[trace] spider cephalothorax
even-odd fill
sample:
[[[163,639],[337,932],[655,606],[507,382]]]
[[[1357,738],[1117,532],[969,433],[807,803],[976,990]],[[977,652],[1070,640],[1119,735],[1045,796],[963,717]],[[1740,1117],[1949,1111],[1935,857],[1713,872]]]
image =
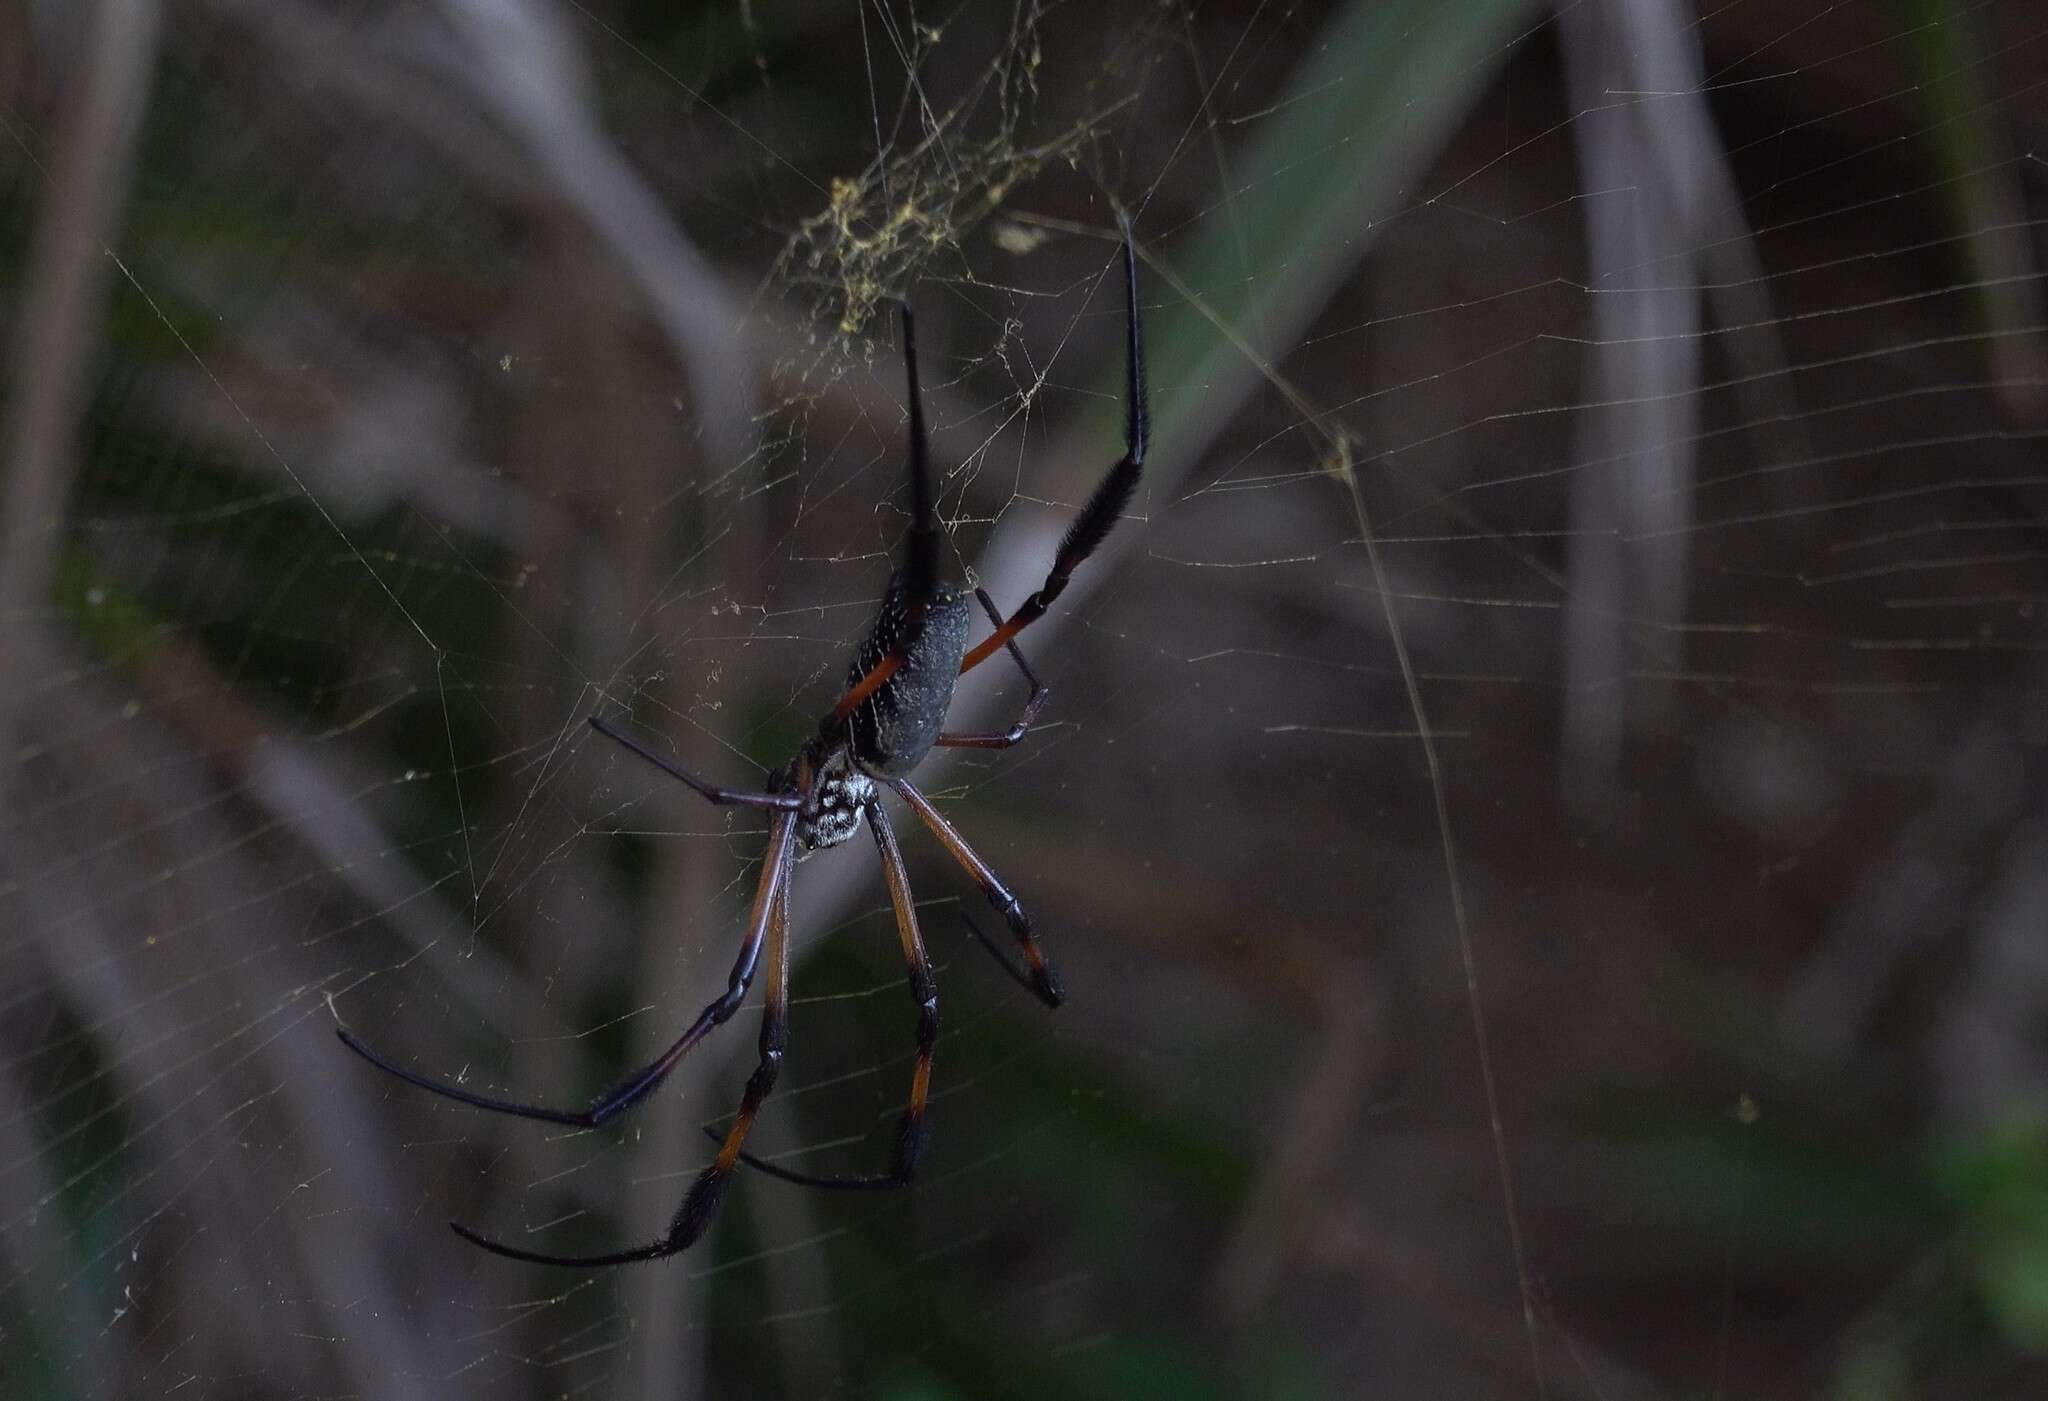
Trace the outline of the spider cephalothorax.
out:
[[[934,509],[911,311],[901,312],[908,396],[911,521],[903,563],[892,576],[870,631],[854,656],[846,688],[814,734],[760,792],[714,785],[596,715],[591,725],[714,802],[773,813],[753,903],[727,986],[662,1054],[583,1110],[560,1110],[489,1096],[401,1068],[340,1027],[343,1042],[378,1068],[424,1089],[478,1108],[559,1124],[593,1129],[643,1101],[699,1041],[737,1012],[764,966],[767,986],[758,1062],[715,1160],[698,1175],[661,1238],[627,1250],[577,1257],[509,1246],[451,1222],[462,1237],[497,1254],[531,1262],[591,1267],[663,1258],[688,1248],[711,1223],[737,1163],[808,1186],[897,1187],[911,1180],[928,1139],[925,1118],[938,1025],[937,991],[900,850],[878,791],[885,788],[902,800],[971,876],[1008,927],[1024,958],[1020,967],[983,937],[1000,964],[1051,1007],[1062,1003],[1063,988],[1016,896],[907,777],[933,746],[1002,748],[1024,739],[1046,695],[1014,638],[1044,613],[1118,520],[1140,477],[1148,431],[1135,258],[1126,228],[1122,253],[1126,307],[1126,453],[1105,475],[1062,540],[1043,585],[1005,619],[986,593],[940,582],[941,536]],[[759,1162],[743,1150],[757,1111],[776,1081],[787,1043],[789,996],[789,905],[792,870],[799,853],[842,844],[866,824],[877,843],[918,1016],[912,1085],[887,1174],[849,1178],[820,1178]],[[951,735],[942,731],[958,676],[1005,650],[1032,689],[1017,719],[1007,732]],[[969,651],[970,598],[979,602],[994,630]]]
[[[842,844],[859,832],[866,806],[874,800],[874,781],[853,764],[850,755],[842,749],[826,763],[812,783],[805,806],[798,810],[794,837],[803,849],[798,854],[799,860],[814,851]]]

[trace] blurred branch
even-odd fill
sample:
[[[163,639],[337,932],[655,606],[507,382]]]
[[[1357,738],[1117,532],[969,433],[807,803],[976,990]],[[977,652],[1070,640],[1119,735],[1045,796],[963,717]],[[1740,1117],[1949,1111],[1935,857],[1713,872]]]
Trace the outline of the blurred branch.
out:
[[[1259,1314],[1289,1262],[1307,1252],[1309,1237],[1325,1229],[1330,1208],[1316,1196],[1335,1168],[1370,1085],[1385,1059],[1382,998],[1371,971],[1360,959],[1330,965],[1317,961],[1299,989],[1309,999],[1322,1036],[1263,1158],[1263,1172],[1233,1226],[1209,1281],[1210,1312],[1226,1326],[1241,1327]]]
[[[239,791],[321,862],[324,870],[431,967],[442,984],[479,1019],[494,1025],[530,1024],[543,1010],[527,978],[456,918],[448,902],[440,898],[419,899],[421,875],[397,854],[391,837],[363,807],[363,787],[350,785],[340,768],[310,746],[281,732],[276,720],[248,701],[244,692],[220,675],[200,649],[174,634],[150,647],[135,677],[140,692],[195,752],[238,781]]]
[[[742,317],[722,281],[595,121],[591,90],[579,62],[581,49],[553,11],[526,0],[441,0],[440,7],[460,39],[459,51],[444,55],[454,75],[472,86],[476,100],[522,139],[547,176],[549,188],[575,206],[622,262],[644,294],[687,371],[705,460],[737,463],[750,454],[754,395],[744,355],[735,353]]]
[[[1938,1028],[1930,1072],[1932,1097],[1949,1118],[1974,1125],[1993,1122],[2016,1106],[2039,1102],[2048,1064],[2039,1035],[2044,1009],[2048,1009],[2048,960],[2042,956],[2041,933],[2048,910],[2048,804],[2037,785],[2031,810],[2022,810],[1992,857],[1997,862],[1973,906],[1973,920],[1951,976],[1953,985]]]
[[[0,656],[8,659],[9,676],[0,683],[0,747],[14,744],[30,629],[37,627],[61,540],[76,466],[73,440],[87,395],[86,375],[113,271],[107,240],[124,199],[143,112],[148,104],[161,13],[154,0],[103,0],[93,8],[87,33],[78,50],[86,69],[70,87],[25,277],[26,290],[8,354],[13,395],[4,432],[5,500],[0,512]],[[9,770],[0,772],[0,812],[10,807]]]
[[[74,1280],[80,1272],[79,1242],[63,1212],[49,1207],[62,1196],[52,1161],[31,1152],[0,1175],[0,1260],[10,1261],[17,1277],[45,1280]],[[28,1314],[37,1328],[49,1335],[43,1347],[57,1352],[59,1339],[83,1339],[93,1332],[91,1312],[96,1301],[82,1288],[38,1288]],[[7,1141],[15,1147],[33,1142],[37,1127],[34,1110],[14,1073],[0,1073],[0,1124],[8,1127]],[[70,1379],[81,1396],[111,1394],[106,1377],[113,1359],[101,1348],[78,1348],[67,1359],[74,1368]]]
[[[1986,704],[1940,765],[1940,783],[1845,885],[1829,914],[1825,936],[1782,1004],[1781,1018],[1788,1032],[1823,1056],[1847,1055],[1901,974],[1937,941],[1954,937],[1982,877],[1987,854],[2002,847],[2006,835],[2041,819],[2043,721],[2039,701],[2048,673],[2037,666],[2018,676],[1994,703]]]
[[[434,76],[416,74],[396,63],[388,52],[357,38],[362,27],[328,7],[285,0],[217,0],[226,10],[277,50],[276,60],[293,72],[295,90],[316,102],[343,98],[367,114],[403,120],[408,131],[445,157],[464,177],[500,199],[531,201],[539,193],[532,172],[476,107]]]
[[[1586,230],[1593,329],[1591,377],[1573,484],[1565,664],[1564,789],[1583,805],[1604,806],[1616,779],[1630,691],[1612,683],[1631,666],[1632,629],[1669,653],[1687,609],[1688,536],[1697,445],[1703,326],[1699,262],[1726,222],[1735,221],[1738,246],[1748,248],[1732,176],[1703,97],[1705,74],[1695,27],[1677,0],[1579,0],[1560,9],[1560,31],[1572,102]],[[1656,663],[1674,667],[1677,657],[1663,654]]]
[[[2030,224],[2004,128],[1991,118],[1995,109],[1981,80],[1984,67],[1994,56],[1986,51],[1980,7],[1964,7],[1951,0],[1892,0],[1909,35],[1906,51],[1931,123],[1926,137],[1942,174],[1951,184],[1955,226],[1964,236],[1988,330],[1994,384],[2007,412],[2023,422],[2038,422],[2048,410],[2048,348],[2040,328],[2048,317],[2029,234]]]
[[[220,913],[279,905],[273,870],[252,855],[215,767],[180,762],[184,737],[149,713],[110,723],[129,702],[109,687],[79,687],[65,716],[32,715],[44,779],[78,810],[69,820],[20,822],[7,846],[29,876],[16,883],[25,958],[14,971],[26,997],[47,988],[82,1032],[68,1074],[37,1107],[64,1126],[25,1160],[70,1163],[65,1190],[87,1204],[73,1238],[97,1244],[63,1274],[90,1306],[113,1292],[123,1261],[163,1247],[185,1306],[244,1298],[283,1277],[301,1281],[290,1295],[307,1316],[288,1341],[249,1329],[208,1339],[226,1351],[193,1365],[241,1371],[262,1361],[281,1375],[312,1376],[335,1365],[313,1322],[323,1299],[391,1296],[405,1288],[403,1259],[378,1250],[381,1234],[305,1220],[286,1230],[290,1264],[240,1249],[294,1184],[347,1157],[346,1144],[371,1132],[382,1087],[363,1077],[332,1077],[330,1039],[305,1033],[326,1019],[321,995],[335,978],[314,946],[275,932],[292,921],[278,914],[265,929]],[[342,1359],[364,1391],[421,1396],[436,1340],[417,1338],[383,1313],[360,1324],[365,1345]],[[136,799],[136,774],[148,774],[157,809],[182,813],[182,821],[100,850],[85,835],[122,830],[121,810]],[[285,1140],[313,1145],[274,1155],[247,1154],[246,1117],[266,1105],[296,1127]],[[371,1208],[398,1215],[409,1176],[395,1166],[361,1175],[356,1189]],[[100,1157],[106,1120],[124,1126],[119,1154]],[[6,1126],[10,1138],[36,1143],[34,1113]],[[29,1219],[58,1207],[55,1187],[34,1203]],[[175,1249],[178,1240],[206,1240],[206,1249]],[[117,914],[103,892],[123,892]]]

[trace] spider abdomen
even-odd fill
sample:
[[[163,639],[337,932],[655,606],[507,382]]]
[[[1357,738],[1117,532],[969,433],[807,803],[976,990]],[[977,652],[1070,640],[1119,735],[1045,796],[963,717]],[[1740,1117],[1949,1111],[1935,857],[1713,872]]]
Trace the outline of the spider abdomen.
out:
[[[969,631],[971,594],[955,586],[940,584],[930,600],[921,632],[903,653],[903,661],[892,674],[847,716],[848,742],[859,768],[879,778],[906,777],[923,759],[941,732],[957,681]],[[902,601],[900,573],[892,580],[873,628],[856,655],[849,673],[849,686],[858,682],[898,645],[909,621]]]

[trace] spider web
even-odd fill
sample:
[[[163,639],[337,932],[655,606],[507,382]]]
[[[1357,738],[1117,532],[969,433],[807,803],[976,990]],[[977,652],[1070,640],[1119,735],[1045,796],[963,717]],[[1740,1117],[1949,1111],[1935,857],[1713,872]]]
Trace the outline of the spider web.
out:
[[[18,6],[0,89],[7,365],[0,531],[0,1122],[0,1371],[13,1395],[2024,1396],[2048,1382],[2048,1151],[2042,1150],[2044,841],[2042,132],[2048,21],[2018,0],[1686,7],[1664,0],[1337,5],[413,3]],[[604,1252],[659,1235],[754,1065],[754,1004],[705,1044],[643,1111],[593,1133],[483,1115],[377,1075],[334,1042],[339,1022],[404,1065],[490,1093],[573,1107],[661,1048],[723,984],[758,874],[759,816],[706,805],[584,724],[606,710],[721,782],[751,783],[790,757],[830,701],[908,523],[894,298],[916,304],[949,567],[1015,607],[1120,444],[1118,217],[1135,224],[1152,365],[1154,448],[1132,513],[1025,644],[1054,698],[1025,745],[930,759],[917,778],[1032,909],[1072,997],[1050,1014],[992,967],[963,927],[975,887],[908,816],[900,823],[943,1005],[929,1155],[915,1191],[818,1195],[743,1172],[705,1242],[669,1263],[597,1274],[524,1267],[462,1246],[449,1217],[528,1249]],[[878,1172],[909,1084],[914,1016],[874,855],[861,840],[798,868],[792,1051],[749,1147],[805,1172]],[[962,684],[956,726],[1004,724],[1024,687],[999,664]]]

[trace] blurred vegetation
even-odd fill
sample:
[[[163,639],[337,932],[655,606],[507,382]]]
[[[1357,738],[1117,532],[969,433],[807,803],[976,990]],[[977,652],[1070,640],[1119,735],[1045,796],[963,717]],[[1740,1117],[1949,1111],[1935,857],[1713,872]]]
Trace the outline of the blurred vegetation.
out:
[[[1769,461],[1721,322],[1704,331],[1687,656],[1633,636],[1613,806],[1574,807],[1558,740],[1573,707],[1551,618],[1586,594],[1567,551],[1593,468],[1570,423],[1613,407],[1590,377],[1588,230],[1649,214],[1578,182],[1567,38],[1530,4],[1390,1],[1322,6],[873,8],[778,5],[519,7],[554,28],[480,38],[458,5],[210,7],[169,12],[91,347],[55,559],[10,682],[0,1109],[16,1149],[0,1182],[0,1369],[13,1395],[582,1393],[1303,1398],[1362,1394],[2025,1397],[2048,1382],[2048,1165],[2034,867],[2043,812],[2038,339],[2033,130],[2039,41],[2015,8],[1919,0],[1849,15],[1627,10],[1699,47],[1704,111],[1763,265],[1812,460]],[[370,1077],[331,1045],[336,1015],[422,1068],[567,1103],[616,1077],[724,971],[759,829],[689,805],[580,727],[613,704],[722,775],[780,763],[814,723],[901,529],[895,363],[869,312],[888,296],[927,305],[944,498],[960,564],[1068,502],[1113,450],[1119,361],[1096,285],[1119,210],[1136,219],[1153,358],[1156,463],[1113,580],[1042,631],[1055,723],[1024,753],[961,762],[932,788],[1039,915],[1076,991],[1055,1019],[994,975],[953,916],[972,888],[933,850],[911,852],[946,1001],[932,1160],[915,1192],[817,1197],[748,1177],[704,1246],[666,1273],[527,1274],[446,1239],[447,1215],[567,1244],[642,1238],[681,1194],[751,1059],[751,1013],[638,1125],[568,1139],[434,1104]],[[876,881],[832,888],[822,859],[797,884],[822,929],[798,965],[795,1045],[760,1150],[819,1171],[879,1163],[908,1074],[910,1017]],[[42,345],[21,315],[84,45],[74,17],[14,6],[0,252],[16,405]],[[549,65],[708,274],[696,300],[635,271],[633,225],[520,134]],[[1894,589],[1825,590],[1865,542],[1914,536]],[[1479,953],[1461,963],[1434,810],[1450,811]],[[1395,617],[1446,757],[1440,792],[1415,750]],[[742,371],[750,403],[706,402],[691,340]],[[1467,981],[1486,1014],[1502,1124],[1481,1097]],[[1400,552],[1379,576],[1347,492]],[[1529,1267],[1516,1278],[1501,1199],[1510,1185]],[[1718,290],[1697,233],[1686,293]]]

